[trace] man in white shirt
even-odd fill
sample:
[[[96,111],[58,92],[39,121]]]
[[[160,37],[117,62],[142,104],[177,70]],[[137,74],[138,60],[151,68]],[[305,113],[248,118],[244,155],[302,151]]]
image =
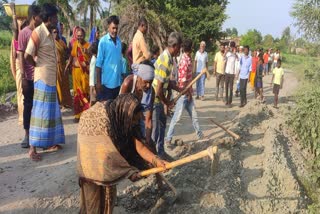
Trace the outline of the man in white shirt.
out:
[[[226,59],[225,76],[225,80],[226,98],[225,96],[226,101],[226,105],[228,105],[228,107],[231,107],[232,100],[233,94],[233,88],[234,80],[236,72],[236,62],[239,61],[238,56],[237,58],[236,51],[235,42],[232,41],[230,44],[231,50],[229,50],[226,54]]]
[[[206,43],[203,41],[201,41],[199,50],[197,52],[195,58],[195,70],[197,75],[203,70],[201,69],[207,68],[208,70],[208,55],[206,51],[205,52]],[[196,90],[197,94],[196,99],[199,99],[204,100],[205,84],[206,75],[202,75],[198,81],[197,79],[196,86]]]

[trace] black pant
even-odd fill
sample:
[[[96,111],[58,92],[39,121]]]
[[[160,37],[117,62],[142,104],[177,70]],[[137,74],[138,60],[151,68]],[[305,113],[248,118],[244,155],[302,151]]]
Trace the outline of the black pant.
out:
[[[221,88],[220,93],[220,97],[223,97],[224,84],[225,80],[225,74],[223,74],[217,73],[216,80],[216,96],[218,99],[219,91],[219,87]]]
[[[247,99],[246,95],[247,91],[247,85],[248,79],[241,79],[240,77],[240,91],[241,105],[245,105],[247,103]]]
[[[99,101],[108,100],[112,100],[116,99],[116,98],[119,94],[120,90],[120,86],[112,89],[108,88],[103,85],[102,84],[102,88],[100,94],[97,95],[97,100]]]
[[[33,105],[34,88],[34,84],[33,80],[27,80],[27,84],[25,86],[23,83],[22,87],[22,91],[24,98],[23,102],[24,106],[23,115],[23,125],[25,130],[29,130],[30,128],[31,113]]]
[[[235,75],[233,74],[225,74],[225,82],[226,98],[225,97],[227,104],[231,104],[232,103],[233,91],[234,79]]]

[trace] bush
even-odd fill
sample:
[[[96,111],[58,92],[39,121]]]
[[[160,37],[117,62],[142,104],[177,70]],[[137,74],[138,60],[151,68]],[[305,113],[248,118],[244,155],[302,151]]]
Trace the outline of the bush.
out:
[[[11,46],[12,36],[11,32],[7,31],[0,31],[0,48],[6,48]]]
[[[10,64],[9,55],[1,54],[0,57],[0,96],[4,96],[6,93],[17,90],[16,89],[15,82],[12,76],[10,68]]]

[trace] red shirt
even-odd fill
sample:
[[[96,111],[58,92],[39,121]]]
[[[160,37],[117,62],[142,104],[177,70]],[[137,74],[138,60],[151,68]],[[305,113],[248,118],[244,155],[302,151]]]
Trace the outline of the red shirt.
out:
[[[257,68],[257,63],[258,65],[259,58],[255,56],[256,57],[252,57],[252,72],[255,73]]]
[[[184,83],[187,82],[191,82],[192,80],[192,62],[191,57],[190,57],[185,53],[184,53],[179,63],[178,78],[178,84],[180,89],[184,89]],[[190,89],[192,92],[192,87]]]
[[[269,54],[268,53],[264,53],[263,57],[264,61],[264,64],[267,64],[268,62]]]

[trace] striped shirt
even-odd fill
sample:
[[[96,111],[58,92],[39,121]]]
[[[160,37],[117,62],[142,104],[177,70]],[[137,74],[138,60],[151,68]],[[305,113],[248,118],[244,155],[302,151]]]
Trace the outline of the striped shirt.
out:
[[[158,82],[159,80],[162,84],[163,82],[163,91],[165,95],[165,93],[168,87],[170,79],[170,75],[172,71],[173,67],[173,60],[171,55],[170,54],[167,49],[158,57],[158,58],[154,64],[155,70],[154,69],[155,75],[152,85],[156,93],[157,94],[158,94],[157,89]],[[160,101],[158,97],[156,96],[154,103],[160,103]]]
[[[185,53],[184,53],[181,59],[179,64],[178,79],[179,88],[182,89],[184,89],[184,83],[187,82],[189,83],[192,79],[192,62],[190,57]],[[192,86],[190,89],[192,90]]]

